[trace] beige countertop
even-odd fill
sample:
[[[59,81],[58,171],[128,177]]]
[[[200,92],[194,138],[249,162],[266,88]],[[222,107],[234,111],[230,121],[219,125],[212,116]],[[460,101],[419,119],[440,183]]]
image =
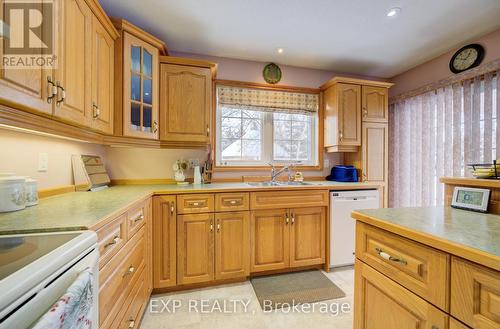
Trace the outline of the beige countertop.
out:
[[[134,203],[144,200],[154,194],[174,194],[220,192],[282,190],[309,190],[313,189],[342,190],[370,188],[377,188],[378,185],[363,183],[344,183],[324,181],[310,182],[311,185],[295,186],[274,186],[270,187],[252,186],[245,183],[218,183],[198,185],[119,185],[97,192],[74,192],[51,197],[40,200],[39,205],[27,208],[21,211],[6,213],[0,213],[0,235],[37,232],[96,229],[103,225],[109,219],[119,215]]]
[[[500,215],[485,214],[451,208],[446,206],[436,207],[379,209],[355,211],[352,215],[355,219],[378,227],[455,255],[495,269],[500,270]]]

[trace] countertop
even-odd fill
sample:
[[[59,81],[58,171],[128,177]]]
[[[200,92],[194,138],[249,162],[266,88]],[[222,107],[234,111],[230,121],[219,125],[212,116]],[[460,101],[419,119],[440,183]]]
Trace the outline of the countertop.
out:
[[[436,207],[408,208],[396,208],[365,210],[356,211],[351,215],[355,219],[386,230],[452,254],[495,269],[500,271],[500,215],[486,214],[456,209],[446,206]]]
[[[153,195],[218,192],[282,190],[342,190],[375,188],[379,186],[367,183],[344,183],[324,181],[313,181],[310,185],[296,186],[273,186],[269,187],[261,186],[252,186],[245,183],[219,183],[196,185],[120,185],[96,192],[74,192],[41,199],[38,205],[20,211],[7,213],[0,213],[0,235],[40,232],[97,229],[106,223],[108,219],[114,218],[124,212],[128,207]]]

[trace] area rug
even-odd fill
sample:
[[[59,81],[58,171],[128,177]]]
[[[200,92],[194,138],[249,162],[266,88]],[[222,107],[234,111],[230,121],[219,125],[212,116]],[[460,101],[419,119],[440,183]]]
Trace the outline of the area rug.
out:
[[[251,278],[251,282],[262,309],[276,309],[300,304],[317,302],[345,297],[345,293],[329,279],[320,270],[314,270],[310,271],[306,271],[282,274]]]

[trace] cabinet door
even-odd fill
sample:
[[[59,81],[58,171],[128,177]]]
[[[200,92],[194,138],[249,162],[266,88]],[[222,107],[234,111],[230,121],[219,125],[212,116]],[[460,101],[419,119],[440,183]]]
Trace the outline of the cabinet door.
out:
[[[288,211],[284,209],[279,210],[266,210],[252,211],[251,216],[251,272],[255,272],[280,269],[289,267],[289,223],[290,221]]]
[[[357,259],[355,266],[354,320],[354,329],[411,329],[420,328],[424,329],[439,328],[447,328],[448,320],[448,316],[429,303]]]
[[[383,123],[375,123],[365,122],[363,125],[362,159],[362,181],[375,182],[384,182],[387,180],[388,162],[388,125]]]
[[[177,255],[178,259],[177,270],[177,280],[179,285],[206,282],[214,279],[214,214],[194,214],[192,215],[179,215],[177,219],[178,225],[177,234]]]
[[[290,267],[296,267],[323,264],[325,261],[325,246],[326,212],[325,207],[315,207],[311,208],[296,208],[290,209]]]
[[[123,111],[123,132],[124,136],[158,139],[158,110],[159,106],[158,85],[158,60],[159,54],[158,49],[125,32],[123,41],[124,45],[123,72],[123,102],[124,106]]]
[[[212,88],[211,73],[210,69],[206,68],[167,64],[161,64],[161,94],[160,109],[161,120],[160,124],[161,140],[183,142],[199,142],[208,143],[210,140],[209,136],[211,109]]]
[[[92,46],[91,35],[93,15],[84,0],[66,0],[64,1],[58,1],[59,5],[59,26],[55,40],[58,45],[58,67],[55,71],[56,84],[59,85],[54,115],[64,120],[84,126],[91,126],[91,72]]]
[[[215,215],[216,230],[215,251],[215,276],[217,280],[222,279],[228,279],[248,276],[250,263],[250,251],[249,244],[250,236],[249,213],[247,210],[242,212],[235,212],[219,213]]]
[[[6,69],[2,61],[0,64],[0,103],[19,108],[47,114],[52,114],[52,103],[49,103],[47,99],[49,90],[48,91],[47,80],[51,74],[50,70],[45,70],[40,68],[30,69]],[[0,43],[0,57],[3,57],[3,49],[7,48],[7,43],[10,42],[8,38],[1,38]],[[4,1],[0,6],[0,20],[4,20]],[[34,55],[42,55],[41,51]],[[40,2],[40,11],[42,11],[42,7]],[[31,3],[30,7],[37,4]]]
[[[369,122],[381,122],[388,123],[388,89],[383,87],[363,86],[362,89],[362,120]]]
[[[339,83],[337,89],[338,87],[339,125],[339,145],[350,146],[357,146],[361,145],[361,86],[351,84]]]
[[[153,198],[153,224],[154,228],[153,233],[153,288],[162,288],[176,286],[176,261],[177,257],[176,252],[176,215],[175,196],[157,196]]]
[[[114,41],[104,28],[97,18],[93,16],[92,35],[92,95],[91,114],[93,119],[92,124],[93,128],[107,134],[113,134],[113,122],[114,104],[113,100],[114,92]]]
[[[458,321],[450,317],[450,322],[449,329],[468,329],[470,328],[464,325]]]

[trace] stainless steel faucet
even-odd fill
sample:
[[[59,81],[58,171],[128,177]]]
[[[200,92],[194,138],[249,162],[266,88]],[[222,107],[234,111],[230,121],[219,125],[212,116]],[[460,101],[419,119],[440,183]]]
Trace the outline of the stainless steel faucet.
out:
[[[282,174],[286,172],[290,175],[288,175],[288,179],[289,181],[291,177],[290,174],[290,169],[291,165],[289,164],[285,164],[282,169],[281,169],[277,171],[277,170],[273,163],[269,163],[269,164],[271,167],[271,183],[276,183],[276,179]]]

